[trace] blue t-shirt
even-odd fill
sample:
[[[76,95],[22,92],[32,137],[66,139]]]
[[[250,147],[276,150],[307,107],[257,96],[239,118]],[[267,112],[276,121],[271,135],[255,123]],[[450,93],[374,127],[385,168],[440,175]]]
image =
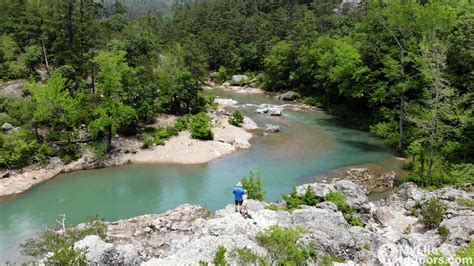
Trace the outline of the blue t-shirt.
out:
[[[233,190],[234,197],[235,201],[242,201],[243,199],[242,197],[244,193],[244,189],[240,187],[235,187]]]

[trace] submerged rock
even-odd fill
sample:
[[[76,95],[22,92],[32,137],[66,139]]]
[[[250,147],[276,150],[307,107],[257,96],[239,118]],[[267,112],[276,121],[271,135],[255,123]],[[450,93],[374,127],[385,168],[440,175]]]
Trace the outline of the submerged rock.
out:
[[[282,110],[280,109],[273,109],[269,111],[270,115],[273,116],[281,116],[282,114]]]
[[[266,127],[265,131],[268,132],[274,132],[272,133],[280,132],[280,126],[277,125],[267,124],[266,124],[265,128]]]
[[[269,109],[267,108],[258,108],[257,110],[256,108],[256,113],[262,114],[270,112],[269,111]]]

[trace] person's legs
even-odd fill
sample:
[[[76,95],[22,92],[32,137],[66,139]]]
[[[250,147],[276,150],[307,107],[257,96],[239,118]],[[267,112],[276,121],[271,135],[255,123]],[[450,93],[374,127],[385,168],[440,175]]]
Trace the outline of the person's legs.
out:
[[[235,201],[235,212],[239,212],[238,201]]]

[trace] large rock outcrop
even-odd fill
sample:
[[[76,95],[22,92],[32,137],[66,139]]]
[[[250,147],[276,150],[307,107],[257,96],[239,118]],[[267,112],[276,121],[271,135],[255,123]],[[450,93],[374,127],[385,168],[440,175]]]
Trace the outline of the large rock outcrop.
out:
[[[362,264],[373,265],[408,262],[412,265],[418,265],[421,258],[419,254],[411,253],[406,251],[424,248],[438,248],[451,258],[455,251],[473,239],[474,212],[472,208],[464,207],[457,204],[455,199],[460,197],[468,199],[474,198],[474,193],[457,190],[451,188],[427,192],[410,183],[404,184],[385,200],[373,203],[368,200],[361,187],[348,180],[342,180],[331,184],[314,183],[297,187],[297,192],[303,194],[309,186],[322,201],[330,191],[338,191],[344,194],[346,200],[364,219],[365,227],[350,226],[335,204],[324,201],[314,206],[304,206],[291,212],[281,210],[275,211],[266,209],[267,203],[249,200],[251,219],[246,219],[234,211],[234,205],[229,205],[213,214],[199,206],[186,204],[161,214],[150,214],[107,224],[107,243],[96,236],[89,236],[75,244],[77,248],[88,248],[87,258],[90,263],[136,263],[141,262],[145,265],[197,265],[200,261],[211,262],[218,246],[223,245],[230,251],[245,246],[261,256],[267,256],[269,252],[256,241],[256,234],[272,225],[289,226],[301,226],[307,231],[299,241],[304,245],[313,245],[319,255],[314,263],[325,254],[332,254],[346,260],[346,265]],[[451,232],[444,242],[435,230],[428,230],[421,225],[415,217],[408,215],[416,203],[436,196],[448,204],[449,209],[442,223]],[[234,257],[226,255],[229,263],[237,263]],[[406,227],[412,228],[409,232]]]

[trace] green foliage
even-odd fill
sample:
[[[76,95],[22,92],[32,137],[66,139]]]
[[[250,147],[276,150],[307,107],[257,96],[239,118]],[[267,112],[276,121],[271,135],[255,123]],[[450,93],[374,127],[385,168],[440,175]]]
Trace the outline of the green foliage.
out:
[[[65,232],[60,231],[46,230],[38,239],[29,239],[24,243],[20,245],[21,250],[20,250],[23,255],[39,258],[50,252],[54,253],[56,255],[51,258],[51,263],[60,263],[68,260],[72,261],[83,262],[84,254],[82,251],[74,251],[73,247],[74,243],[89,235],[98,235],[104,240],[106,236],[106,224],[101,220],[96,217],[92,217],[87,219],[85,226],[81,228],[73,227],[66,228]]]
[[[446,240],[450,233],[450,230],[445,226],[440,226],[437,231],[439,235],[440,235],[444,242]]]
[[[346,261],[342,258],[340,258],[332,254],[324,254],[324,255],[321,260],[320,265],[323,266],[332,266],[335,262],[339,263],[343,263]]]
[[[325,196],[326,201],[328,201],[332,202],[337,206],[338,210],[342,212],[344,217],[348,222],[351,226],[357,226],[364,227],[363,223],[359,220],[354,211],[350,205],[346,203],[346,200],[344,196],[341,192],[337,192],[331,191]]]
[[[432,229],[438,227],[441,222],[443,221],[444,217],[445,214],[448,208],[446,204],[441,201],[440,199],[436,198],[433,197],[423,204],[422,208],[421,209],[421,219],[424,224],[429,228]]]
[[[244,117],[240,111],[238,110],[237,110],[233,112],[232,116],[228,119],[229,124],[239,127],[244,121]]]
[[[200,113],[194,116],[193,117],[191,123],[191,134],[192,138],[204,140],[212,140],[213,138],[213,134],[212,130],[210,126],[210,118],[207,114],[203,113]]]
[[[231,252],[230,256],[236,258],[239,265],[259,265],[263,266],[270,265],[268,261],[264,258],[255,253],[254,251],[246,247],[242,248],[239,248],[235,249]]]
[[[268,204],[266,207],[265,205],[265,209],[271,210],[273,211],[277,211],[281,209],[276,205],[277,204],[272,203]]]
[[[363,248],[368,251],[372,250],[371,249],[371,248],[370,244],[366,242],[365,244],[364,242]]]
[[[320,202],[320,200],[316,195],[310,186],[308,186],[304,194],[300,196],[297,192],[295,187],[293,187],[292,191],[287,195],[282,195],[283,198],[286,202],[286,206],[287,210],[291,211],[298,208],[302,205],[313,206]]]
[[[217,249],[214,256],[213,261],[214,265],[219,266],[225,266],[229,265],[225,257],[225,252],[226,254],[227,250],[224,246],[220,245]]]
[[[320,202],[320,201],[319,197],[317,197],[313,190],[309,185],[306,190],[301,199],[303,200],[304,204],[310,206],[314,206]]]
[[[460,265],[464,266],[471,265],[474,263],[474,240],[471,240],[469,244],[464,248],[457,250],[456,253],[457,258],[464,260]]]
[[[94,61],[100,68],[97,86],[104,96],[102,100],[93,112],[95,119],[91,122],[90,127],[92,134],[97,137],[101,134],[107,135],[108,145],[108,150],[112,149],[112,138],[120,127],[128,125],[132,121],[136,119],[136,113],[134,109],[128,106],[123,103],[123,86],[121,82],[123,76],[129,69],[124,60],[125,56],[125,52],[103,52],[95,57]]]
[[[310,256],[305,247],[301,246],[298,242],[301,237],[306,231],[300,227],[281,227],[277,225],[274,225],[262,231],[257,233],[256,238],[259,244],[266,248],[270,255],[271,261],[276,263],[279,265],[301,265],[306,263]]]
[[[474,207],[474,199],[468,199],[460,198],[456,198],[456,200],[455,200],[457,204],[468,207]]]
[[[282,196],[283,198],[286,202],[286,206],[287,210],[291,211],[300,207],[300,205],[303,205],[304,203],[300,196],[299,196],[297,192],[296,187],[293,187],[292,191],[287,195],[283,194]]]
[[[63,247],[55,251],[55,253],[51,256],[46,259],[46,263],[52,265],[83,265],[87,264],[87,261],[84,250],[75,250],[73,246],[69,246],[71,247]]]
[[[253,199],[261,201],[265,201],[265,193],[263,190],[262,177],[260,173],[259,172],[255,173],[252,171],[250,171],[248,178],[244,176],[242,179],[242,187],[246,190],[247,190],[248,199]]]
[[[220,66],[218,70],[217,77],[216,76],[216,81],[220,83],[223,83],[229,79],[230,75],[226,67],[224,66]]]

